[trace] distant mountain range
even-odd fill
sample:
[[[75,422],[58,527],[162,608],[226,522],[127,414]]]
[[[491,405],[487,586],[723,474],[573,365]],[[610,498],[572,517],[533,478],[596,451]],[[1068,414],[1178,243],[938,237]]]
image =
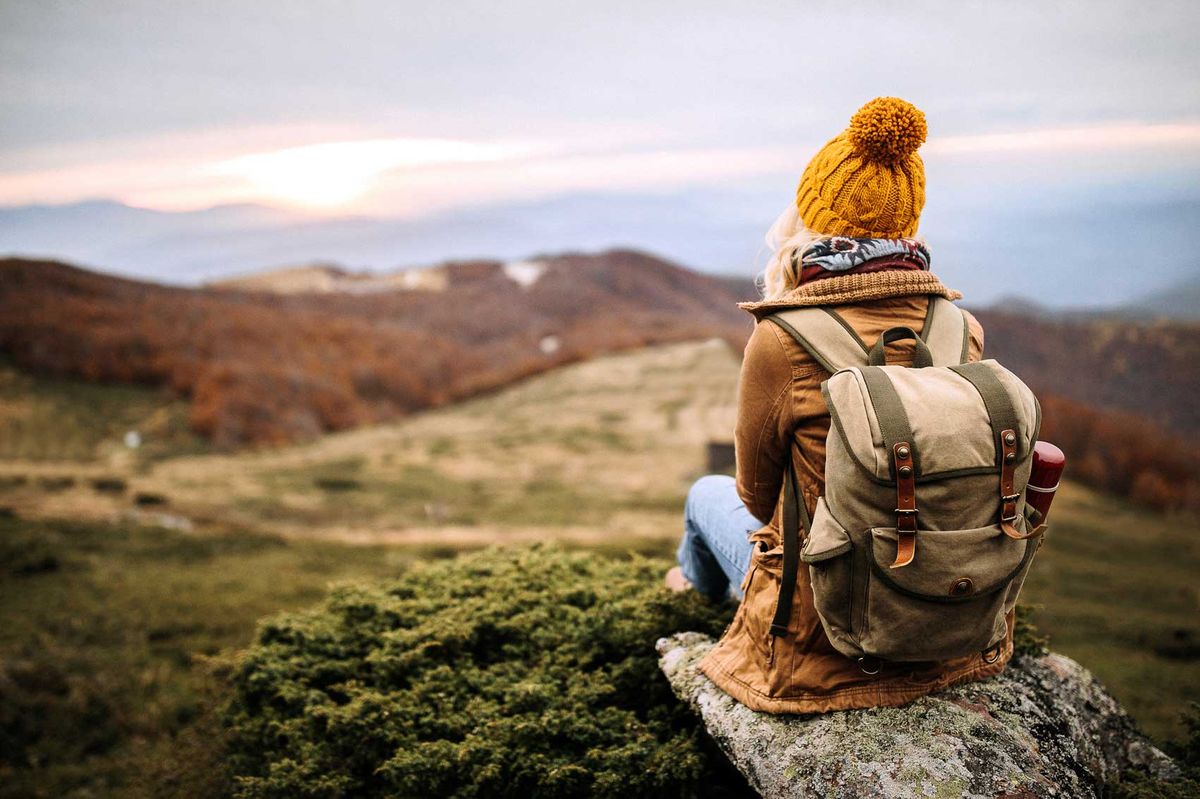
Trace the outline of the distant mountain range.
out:
[[[1200,405],[1190,402],[1191,390],[1200,391],[1200,369],[1193,368],[1191,358],[1200,358],[1200,327],[1189,323],[1200,311],[1188,301],[1200,294],[1200,282],[1167,291],[1157,299],[1099,312],[1053,310],[1024,299],[1007,299],[974,311],[988,330],[988,355],[1013,366],[1027,382],[1061,397],[1092,406],[1133,412],[1155,420],[1160,428],[1177,428],[1200,436]],[[281,293],[331,293],[364,294],[422,288],[446,291],[449,274],[444,266],[389,272],[352,272],[336,266],[316,264],[268,271],[211,283],[213,287]],[[556,257],[545,261],[521,261],[505,263],[500,270],[514,281],[536,280],[546,265],[559,263]],[[717,278],[733,296],[747,298],[757,294],[752,280],[745,278]],[[647,258],[645,268],[655,271],[661,263]],[[694,289],[686,280],[678,286],[683,293]]]
[[[210,281],[204,285],[212,288],[267,292],[282,294],[335,293],[362,294],[418,289],[443,290],[448,286],[449,270],[442,268],[414,268],[393,272],[355,272],[335,264],[316,263],[304,265],[285,267]]]
[[[1190,280],[1184,281],[1166,289],[1152,293],[1127,305],[1123,310],[1136,317],[1159,317],[1200,321],[1200,275]]]
[[[25,370],[40,374],[163,386],[190,399],[190,427],[221,446],[282,443],[391,418],[466,398],[573,361],[647,345],[721,337],[740,350],[751,329],[751,319],[734,304],[755,294],[750,280],[710,277],[637,251],[613,250],[591,255],[569,254],[513,261],[473,260],[389,273],[360,273],[329,265],[303,266],[231,278],[198,288],[171,287],[91,272],[57,262],[0,259],[0,353]],[[1197,506],[1191,451],[1200,436],[1200,324],[1033,312],[1009,303],[976,311],[987,332],[986,355],[1003,361],[1036,390],[1045,410],[1044,434],[1072,453],[1071,474],[1098,487],[1167,508]]]
[[[743,298],[729,282],[703,275],[638,252],[617,250],[595,255],[569,254],[520,262],[484,261],[449,262],[419,273],[400,273],[391,284],[387,276],[356,276],[328,267],[292,270],[200,288],[171,287],[119,278],[58,263],[15,259],[0,261],[0,350],[21,367],[36,373],[167,386],[192,399],[191,426],[220,444],[269,443],[304,438],[458,400],[565,363],[650,344],[721,337],[740,347],[750,328],[750,317],[734,305]]]
[[[193,398],[193,426],[222,442],[288,440],[452,401],[570,361],[653,343],[721,337],[740,347],[751,329],[750,318],[734,305],[756,293],[750,279],[707,276],[637,251],[614,250],[592,255],[567,254],[515,261],[483,260],[449,262],[426,269],[357,273],[332,265],[303,266],[225,279],[201,288],[172,287],[122,279],[57,263],[12,259],[0,262],[0,351],[34,372],[166,385]],[[987,354],[1005,362],[1037,390],[1099,408],[1135,413],[1162,429],[1190,437],[1200,435],[1200,369],[1200,325],[1054,313],[1006,303],[976,310],[987,331]]]
[[[451,259],[466,260],[484,257],[515,259],[542,252],[607,249],[634,242],[642,250],[670,252],[674,260],[696,265],[706,272],[752,274],[768,209],[752,222],[745,213],[718,214],[702,202],[679,197],[581,195],[547,201],[463,209],[408,219],[357,217],[324,218],[255,205],[222,206],[206,210],[172,213],[139,209],[104,200],[71,205],[0,208],[0,254],[62,260],[118,274],[176,284],[191,285],[290,264],[319,263],[339,264],[353,271],[389,271]]]
[[[453,259],[495,258],[515,260],[546,252],[634,246],[711,273],[750,278],[765,260],[762,234],[779,209],[781,187],[772,185],[718,190],[710,188],[675,194],[583,194],[449,211],[402,219],[357,217],[325,218],[256,205],[223,206],[201,211],[169,213],[139,209],[106,200],[59,206],[0,207],[0,254],[63,260],[122,275],[191,286],[289,264],[334,263],[350,271],[386,272]],[[1093,309],[1194,318],[1196,304],[1181,297],[1195,297],[1200,288],[1200,257],[1191,239],[1200,219],[1200,199],[1193,194],[1102,192],[1070,197],[995,197],[982,192],[944,190],[930,198],[921,229],[930,237],[935,272],[977,306],[1021,296],[1054,311]]]

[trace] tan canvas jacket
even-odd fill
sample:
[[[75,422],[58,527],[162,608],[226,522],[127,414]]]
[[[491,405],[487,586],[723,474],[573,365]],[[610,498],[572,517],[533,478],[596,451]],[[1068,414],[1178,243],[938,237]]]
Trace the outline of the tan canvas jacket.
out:
[[[769,522],[750,536],[756,547],[743,583],[744,598],[726,634],[700,665],[703,671],[731,696],[753,709],[771,712],[809,713],[862,707],[899,705],[953,683],[990,676],[1002,670],[1012,651],[1012,620],[999,660],[986,664],[980,654],[943,663],[886,664],[873,676],[831,646],[814,609],[807,564],[800,564],[788,634],[777,638],[768,632],[776,604],[782,566],[780,489],[790,448],[803,499],[811,515],[824,488],[825,440],[831,421],[819,388],[830,375],[789,335],[773,323],[759,321],[746,348],[739,389],[736,437],[737,488],[750,513]],[[921,331],[931,294],[957,300],[961,295],[944,288],[930,273],[880,273],[829,278],[798,289],[780,301],[743,305],[760,320],[772,312],[802,305],[831,305],[865,342],[873,343],[888,328],[902,325]],[[978,322],[968,314],[970,361],[981,359],[984,334]],[[911,365],[912,341],[900,341],[888,346],[888,362]]]

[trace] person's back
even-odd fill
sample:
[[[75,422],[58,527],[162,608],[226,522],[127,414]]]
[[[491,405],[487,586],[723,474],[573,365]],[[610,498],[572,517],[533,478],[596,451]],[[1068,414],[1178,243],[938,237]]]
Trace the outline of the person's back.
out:
[[[812,712],[903,703],[954,682],[987,676],[1000,671],[1011,654],[1011,618],[1005,641],[994,649],[947,661],[893,663],[850,659],[832,646],[815,608],[808,567],[798,568],[786,632],[772,632],[784,567],[783,526],[785,459],[791,457],[798,490],[809,517],[825,490],[825,449],[831,421],[821,385],[831,374],[798,340],[805,331],[789,331],[765,318],[795,308],[824,308],[868,346],[887,330],[901,326],[922,333],[935,298],[960,299],[929,272],[929,250],[914,237],[924,197],[924,168],[916,150],[925,138],[924,116],[912,106],[894,98],[880,98],[866,105],[853,117],[850,129],[827,144],[810,163],[800,183],[796,204],[782,215],[768,236],[775,252],[764,276],[764,300],[742,305],[759,320],[746,348],[740,383],[736,443],[737,479],[708,476],[692,487],[685,512],[685,535],[679,551],[681,574],[668,576],[675,588],[690,585],[716,600],[728,592],[743,599],[733,622],[700,668],[730,695],[754,709],[775,712]],[[977,321],[964,311],[963,360],[980,360],[984,335]],[[912,365],[914,344],[910,340],[888,344],[888,364]]]

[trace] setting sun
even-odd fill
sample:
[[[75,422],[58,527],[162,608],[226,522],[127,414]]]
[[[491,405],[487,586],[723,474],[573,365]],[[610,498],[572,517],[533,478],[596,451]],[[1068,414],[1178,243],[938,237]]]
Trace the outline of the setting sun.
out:
[[[391,170],[457,163],[475,163],[495,160],[509,154],[508,148],[452,140],[392,138],[315,144],[247,155],[215,163],[209,170],[211,174],[244,179],[251,191],[262,198],[311,208],[331,208],[347,204],[370,190],[380,176]]]

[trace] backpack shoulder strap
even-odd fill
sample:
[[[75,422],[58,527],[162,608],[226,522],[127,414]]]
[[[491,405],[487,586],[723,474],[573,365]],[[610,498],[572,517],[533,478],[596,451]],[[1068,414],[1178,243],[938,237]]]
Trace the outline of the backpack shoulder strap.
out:
[[[931,351],[934,366],[952,366],[967,362],[969,352],[969,328],[966,316],[954,303],[942,297],[930,297],[924,326],[921,332],[921,337]]]
[[[802,531],[804,536],[811,527],[811,522],[796,478],[793,459],[795,445],[794,440],[787,453],[784,483],[782,489],[784,500],[781,535],[783,546],[783,558],[780,589],[770,629],[771,634],[777,637],[787,634],[792,612],[792,607],[799,567],[799,554]]]
[[[869,362],[868,347],[844,319],[831,309],[820,307],[805,307],[791,309],[765,317],[789,334],[830,374],[851,366],[867,366]],[[782,525],[783,561],[780,588],[770,629],[771,636],[782,636],[788,633],[799,566],[800,538],[811,526],[795,472],[793,458],[794,440],[787,450],[783,488],[783,508]]]
[[[791,309],[765,317],[787,332],[825,369],[831,374],[843,368],[868,365],[868,347],[848,324],[833,310],[822,307],[804,307]]]

